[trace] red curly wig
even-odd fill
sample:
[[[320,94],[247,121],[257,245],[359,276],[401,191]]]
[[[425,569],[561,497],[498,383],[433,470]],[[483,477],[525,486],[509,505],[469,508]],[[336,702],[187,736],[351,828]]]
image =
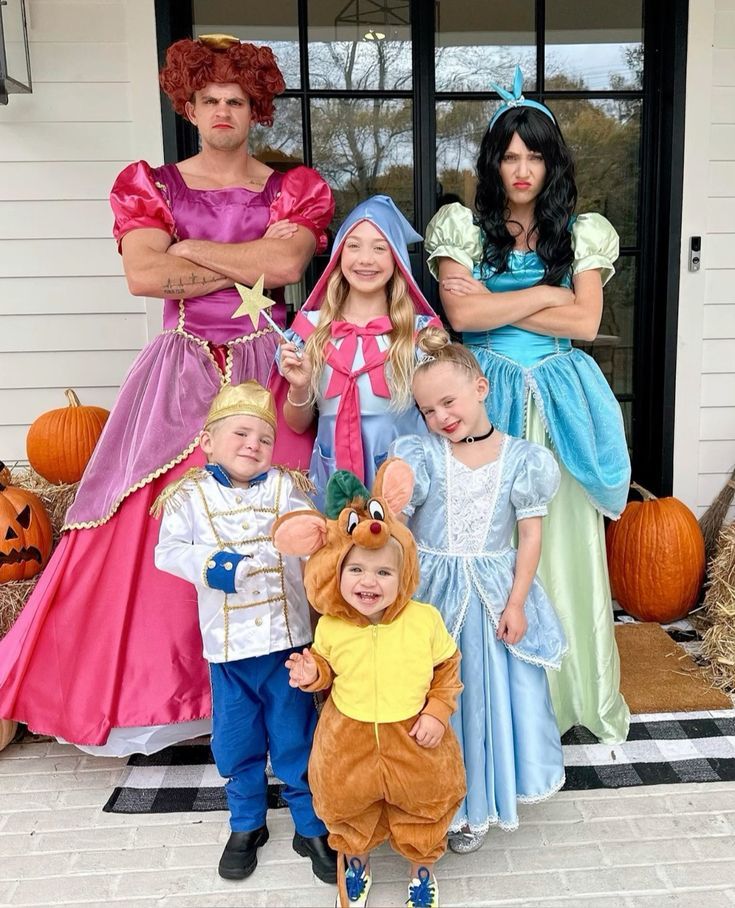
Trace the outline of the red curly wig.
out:
[[[192,100],[194,93],[210,83],[237,83],[250,100],[253,121],[268,126],[273,124],[273,97],[285,90],[285,83],[270,47],[243,43],[234,37],[217,35],[177,41],[167,49],[165,64],[160,73],[160,86],[171,101],[175,111],[184,116],[186,103]]]

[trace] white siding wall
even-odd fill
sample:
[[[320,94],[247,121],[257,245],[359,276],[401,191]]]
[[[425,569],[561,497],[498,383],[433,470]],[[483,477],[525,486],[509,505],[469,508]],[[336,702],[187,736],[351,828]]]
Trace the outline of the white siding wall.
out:
[[[132,159],[145,158],[158,164],[162,157],[153,0],[26,0],[29,22],[33,94],[11,96],[9,106],[0,107],[0,460],[24,460],[27,425],[41,412],[65,405],[64,388],[75,387],[83,403],[110,407],[127,368],[147,338],[146,301],[129,296],[111,233],[112,217],[107,198],[116,173]]]
[[[735,463],[735,0],[698,0],[690,3],[686,120],[685,164],[679,312],[674,477],[674,494],[686,501],[698,513],[702,513],[722,487]],[[687,271],[689,236],[702,235],[702,270],[696,275]]]

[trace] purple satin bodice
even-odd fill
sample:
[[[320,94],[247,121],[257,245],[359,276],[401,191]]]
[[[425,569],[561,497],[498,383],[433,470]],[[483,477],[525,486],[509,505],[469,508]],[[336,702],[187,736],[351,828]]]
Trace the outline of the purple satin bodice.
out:
[[[271,204],[278,193],[284,175],[273,171],[262,191],[254,192],[240,187],[215,190],[197,190],[188,188],[175,164],[169,164],[152,170],[156,184],[169,204],[175,224],[177,239],[200,238],[223,243],[238,243],[262,237],[268,224]],[[232,319],[232,314],[242,302],[236,289],[232,288],[187,299],[182,303],[177,299],[166,299],[164,303],[163,329],[181,328],[189,333],[218,344],[252,334],[254,330],[249,316]],[[282,287],[271,292],[276,301],[269,311],[278,324],[285,325],[285,307]],[[268,323],[261,317],[258,330],[264,329]]]

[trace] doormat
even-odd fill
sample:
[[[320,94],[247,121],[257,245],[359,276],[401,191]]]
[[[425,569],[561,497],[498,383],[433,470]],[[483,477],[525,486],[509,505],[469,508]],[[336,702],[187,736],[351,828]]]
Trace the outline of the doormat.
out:
[[[732,707],[732,702],[726,694],[713,687],[702,670],[658,623],[635,623],[616,624],[615,633],[621,664],[621,691],[633,714],[662,713],[728,709]]]
[[[681,713],[638,716],[633,718],[628,740],[620,745],[601,744],[585,729],[576,727],[562,738],[566,771],[565,791],[691,782],[735,781],[735,708],[717,712]],[[171,747],[152,756],[134,756],[129,759],[123,779],[103,808],[106,812],[132,814],[227,810],[224,782],[216,771],[209,746],[204,744],[184,744]],[[282,785],[275,778],[268,786],[270,808],[287,806],[281,797]]]

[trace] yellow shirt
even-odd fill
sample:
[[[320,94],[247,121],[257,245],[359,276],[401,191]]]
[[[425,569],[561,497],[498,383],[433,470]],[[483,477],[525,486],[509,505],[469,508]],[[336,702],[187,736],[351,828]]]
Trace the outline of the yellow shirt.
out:
[[[359,721],[378,723],[396,722],[418,714],[424,708],[436,665],[453,656],[457,648],[455,642],[449,634],[437,609],[430,605],[411,600],[391,623],[359,627],[337,617],[322,616],[317,625],[313,647],[330,665],[335,675],[332,688],[332,698],[335,705],[344,715]]]

